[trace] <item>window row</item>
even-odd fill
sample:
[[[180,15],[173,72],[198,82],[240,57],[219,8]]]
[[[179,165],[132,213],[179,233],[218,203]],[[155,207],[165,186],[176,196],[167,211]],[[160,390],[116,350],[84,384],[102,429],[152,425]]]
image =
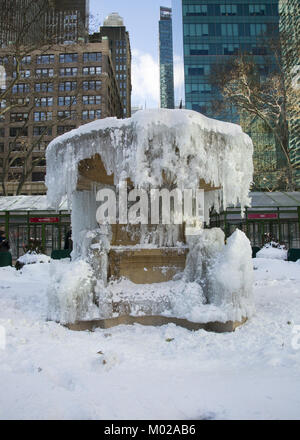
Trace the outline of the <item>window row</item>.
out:
[[[209,75],[210,73],[210,65],[187,65],[189,66],[185,66],[185,74],[189,76],[200,76]]]
[[[76,63],[80,60],[79,59],[78,53],[65,53],[59,55],[59,62],[62,63]],[[83,62],[101,62],[102,60],[102,53],[100,52],[85,52],[87,53],[83,53]],[[55,59],[55,55],[53,54],[48,54],[46,55],[37,55],[36,60],[37,64],[50,64],[54,63]],[[25,57],[29,59],[27,63],[28,64],[31,62],[30,57]]]
[[[258,36],[276,31],[276,26],[269,25],[269,30],[267,24],[259,23],[252,24],[246,23],[237,24],[231,23],[224,23],[220,24],[219,23],[215,24],[184,24],[184,37],[195,37],[218,36],[224,36],[222,37],[233,36],[235,37],[240,36]]]
[[[188,94],[192,93],[193,94],[210,94],[212,91],[212,86],[209,84],[201,84],[197,83],[195,84],[186,84],[186,93]]]
[[[183,15],[188,17],[191,16],[237,16],[235,15],[244,16],[267,16],[265,15],[278,16],[278,3],[266,4],[263,3],[259,4],[250,4],[250,2],[245,4],[233,4],[235,3],[221,5],[217,4],[212,4],[208,1],[207,4],[197,5],[199,4],[189,4],[183,6]]]
[[[267,48],[263,46],[259,46],[247,43],[243,44],[239,43],[225,44],[184,44],[184,52],[185,56],[202,55],[236,55],[241,52],[247,53],[255,55],[267,55]]]
[[[102,67],[100,66],[93,66],[89,67],[83,67],[82,71],[83,75],[100,75],[102,72]],[[54,77],[54,69],[52,68],[43,68],[41,69],[36,69],[35,72],[36,77]],[[73,67],[69,67],[65,68],[60,68],[59,71],[59,75],[63,77],[64,76],[77,76],[78,74],[78,69],[77,67],[71,68]],[[30,70],[20,70],[20,78],[28,78],[32,75]],[[17,73],[15,70],[13,73],[13,78],[17,78]]]

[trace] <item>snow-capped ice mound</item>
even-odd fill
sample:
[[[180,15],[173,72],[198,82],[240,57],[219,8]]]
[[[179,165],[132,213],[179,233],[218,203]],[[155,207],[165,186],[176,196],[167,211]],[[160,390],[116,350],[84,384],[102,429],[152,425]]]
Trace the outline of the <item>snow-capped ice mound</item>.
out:
[[[51,260],[49,256],[43,254],[39,254],[35,252],[27,252],[27,253],[20,257],[19,257],[17,261],[23,265],[41,263],[49,263],[50,261]]]
[[[70,201],[78,183],[78,163],[99,153],[108,175],[114,175],[115,183],[119,183],[120,179],[130,178],[135,185],[141,187],[160,187],[166,178],[181,188],[197,188],[201,179],[216,188],[222,188],[221,194],[213,194],[211,203],[217,209],[222,197],[224,207],[240,203],[242,208],[250,203],[248,194],[253,175],[253,165],[252,161],[253,145],[251,140],[238,125],[210,119],[196,112],[187,110],[146,110],[137,112],[132,118],[121,120],[110,118],[94,121],[55,139],[48,147],[46,152],[47,164],[46,184],[48,188],[48,200],[56,208],[66,193]]]
[[[271,244],[273,243],[268,243],[256,254],[256,258],[276,259],[283,260],[287,260],[288,252],[286,248],[282,246],[275,247]]]

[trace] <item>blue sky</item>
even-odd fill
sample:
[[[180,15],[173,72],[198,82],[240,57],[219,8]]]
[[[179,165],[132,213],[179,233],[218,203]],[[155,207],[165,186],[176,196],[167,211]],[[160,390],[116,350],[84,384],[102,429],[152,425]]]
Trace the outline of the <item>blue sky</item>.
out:
[[[133,90],[132,101],[132,105],[143,106],[147,105],[147,108],[154,108],[159,106],[159,78],[158,55],[158,26],[160,6],[164,6],[171,7],[172,0],[152,0],[148,1],[140,0],[90,0],[90,11],[94,18],[97,24],[102,25],[105,17],[112,12],[117,12],[123,17],[126,27],[130,34],[131,46],[133,55],[132,72]]]

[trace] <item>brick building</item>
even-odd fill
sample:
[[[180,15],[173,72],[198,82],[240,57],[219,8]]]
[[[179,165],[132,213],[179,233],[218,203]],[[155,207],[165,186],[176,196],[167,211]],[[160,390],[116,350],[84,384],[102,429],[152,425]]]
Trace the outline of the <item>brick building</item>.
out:
[[[0,118],[0,195],[27,194],[33,195],[44,194],[45,160],[44,154],[48,144],[53,138],[81,125],[96,119],[112,116],[123,117],[123,109],[110,52],[109,41],[105,39],[96,43],[80,43],[68,45],[57,45],[49,49],[42,49],[34,51],[23,58],[20,73],[20,77],[13,86],[10,92],[1,103],[2,109],[7,105],[14,106]],[[0,63],[5,68],[7,84],[11,84],[16,74],[16,65],[13,49],[4,48],[0,50]],[[20,190],[20,183],[25,180],[24,186]]]

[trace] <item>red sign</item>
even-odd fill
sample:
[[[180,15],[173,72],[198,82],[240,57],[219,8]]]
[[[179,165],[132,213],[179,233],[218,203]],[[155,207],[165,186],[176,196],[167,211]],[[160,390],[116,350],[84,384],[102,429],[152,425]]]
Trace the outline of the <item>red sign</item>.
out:
[[[43,218],[30,218],[30,223],[59,223],[59,218],[55,217],[47,217]]]
[[[257,214],[248,214],[248,219],[278,219],[278,214],[276,213],[260,213],[262,214],[255,213]]]

